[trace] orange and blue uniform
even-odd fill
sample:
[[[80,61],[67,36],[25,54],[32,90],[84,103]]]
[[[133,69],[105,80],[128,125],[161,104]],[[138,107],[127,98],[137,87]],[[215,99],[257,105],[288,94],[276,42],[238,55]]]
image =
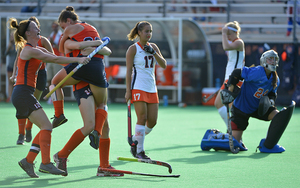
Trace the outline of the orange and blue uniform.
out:
[[[17,73],[15,86],[13,90],[12,97],[12,102],[15,107],[17,111],[16,115],[17,119],[21,119],[26,118],[31,114],[31,112],[36,110],[40,108],[42,108],[38,101],[37,100],[33,95],[36,85],[37,75],[42,63],[40,60],[32,58],[33,59],[28,60],[24,60],[19,57],[18,60],[17,69]],[[32,45],[28,43],[24,46],[32,46]]]
[[[75,73],[72,77],[77,80],[81,80],[99,87],[107,88],[109,84],[108,83],[106,78],[105,67],[103,60],[103,55],[97,54],[95,54],[91,59],[91,61],[87,64],[83,66],[78,70]],[[84,29],[80,32],[71,37],[71,40],[80,42],[83,41],[96,40],[100,40],[100,37],[96,29],[92,26],[84,22],[80,23],[77,23],[84,27]],[[65,55],[68,57],[78,57],[82,56],[82,55],[79,50],[73,50],[73,51]],[[78,64],[79,63],[73,63],[64,67],[67,73],[69,74]]]

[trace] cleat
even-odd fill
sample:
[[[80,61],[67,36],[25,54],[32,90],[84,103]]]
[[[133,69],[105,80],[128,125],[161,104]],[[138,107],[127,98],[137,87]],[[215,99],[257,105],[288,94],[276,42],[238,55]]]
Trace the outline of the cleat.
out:
[[[24,145],[24,141],[25,139],[23,134],[19,134],[18,140],[17,141],[17,145]]]
[[[25,141],[27,142],[31,142],[32,138],[31,130],[27,130],[26,128],[25,138],[26,137]]]
[[[274,148],[269,149],[264,146],[264,143],[266,139],[262,139],[260,142],[259,146],[257,147],[260,151],[262,153],[281,153],[285,151],[285,148],[277,144],[273,147]]]
[[[62,175],[66,172],[64,171],[63,171],[55,167],[53,163],[50,162],[50,163],[46,165],[42,163],[41,163],[39,171],[43,173],[49,173],[55,175]]]
[[[53,128],[55,128],[67,122],[69,120],[63,115],[65,114],[61,114],[58,118],[54,115],[55,116],[50,119],[53,119],[52,124]]]
[[[67,166],[66,162],[68,162],[68,159],[66,158],[59,158],[58,153],[58,151],[53,157],[55,164],[56,162],[56,167],[59,169],[64,171],[64,173],[60,175],[65,176],[69,175],[68,174],[67,170]]]
[[[137,154],[136,154],[135,158],[142,159],[149,159],[150,161],[150,156],[149,158],[146,154],[145,156],[145,151],[143,151],[141,152]]]
[[[90,143],[91,147],[92,147],[97,150],[99,147],[100,138],[97,131],[93,130],[92,133],[89,134]]]
[[[124,176],[124,174],[122,173],[115,173],[106,171],[102,171],[101,172],[100,167],[99,165],[97,172],[97,176],[103,177],[106,176],[106,177],[108,176],[113,177],[117,177]],[[106,168],[110,169],[116,169],[110,165],[110,166]]]
[[[32,178],[39,178],[39,177],[34,171],[34,169],[35,165],[27,162],[26,158],[25,158],[20,161],[18,163],[23,170]]]

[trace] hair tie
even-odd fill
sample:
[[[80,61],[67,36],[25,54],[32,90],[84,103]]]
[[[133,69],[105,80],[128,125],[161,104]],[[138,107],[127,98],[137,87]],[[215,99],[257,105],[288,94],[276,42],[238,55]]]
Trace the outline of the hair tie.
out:
[[[137,27],[138,31],[140,29],[140,27],[139,29],[140,25],[144,22],[139,22],[138,26]]]
[[[228,29],[233,31],[237,32],[237,29],[236,29],[232,27],[227,27]]]
[[[25,33],[27,30],[31,21],[29,20],[26,25],[25,28],[23,35],[20,35],[24,38],[25,37]]]
[[[25,31],[24,34],[26,32],[28,28],[31,21],[30,19],[27,23],[27,25],[25,27]]]

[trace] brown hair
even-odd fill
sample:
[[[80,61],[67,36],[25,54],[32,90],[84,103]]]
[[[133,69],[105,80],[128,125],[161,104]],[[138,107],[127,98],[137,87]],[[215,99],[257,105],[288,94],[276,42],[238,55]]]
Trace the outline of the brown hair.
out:
[[[241,31],[241,28],[238,22],[236,21],[232,21],[234,22],[229,22],[224,26],[231,27],[237,30],[236,32],[238,37]]]
[[[274,90],[277,86],[278,75],[276,71],[274,71],[275,72],[272,72],[273,76],[272,85]]]
[[[79,17],[75,12],[74,8],[71,6],[67,6],[65,10],[62,10],[60,14],[58,19],[58,23],[63,22],[67,22],[67,18],[69,18],[73,20],[74,21],[79,20]]]
[[[141,22],[137,22],[134,28],[132,28],[130,32],[127,36],[128,39],[132,41],[138,37],[138,31],[142,31],[144,27],[144,26],[148,25],[152,26],[151,25],[149,22],[145,21],[139,21]]]
[[[25,20],[21,21],[18,25],[17,19],[15,18],[10,18],[8,24],[9,22],[9,28],[11,29],[15,29],[16,31],[14,33],[14,38],[16,50],[17,50],[19,46],[19,48],[23,48],[26,42],[27,38],[25,34],[26,31],[29,30],[29,25],[31,21],[29,20]]]
[[[34,21],[37,25],[39,29],[40,27],[40,23],[38,19],[34,16],[32,16],[28,19],[31,21]]]

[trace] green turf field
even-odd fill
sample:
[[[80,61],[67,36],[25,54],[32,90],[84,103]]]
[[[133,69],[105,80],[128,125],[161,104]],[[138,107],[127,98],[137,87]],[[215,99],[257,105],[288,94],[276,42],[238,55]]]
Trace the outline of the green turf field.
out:
[[[40,178],[32,179],[19,167],[18,162],[27,155],[31,143],[26,143],[22,146],[16,145],[18,134],[18,128],[14,105],[1,102],[0,107],[0,122],[1,126],[0,143],[0,167],[0,187],[73,187],[153,187],[157,188],[162,187],[248,187],[299,187],[298,181],[300,173],[299,157],[300,109],[296,108],[289,125],[278,144],[285,146],[286,152],[279,154],[264,154],[255,151],[261,139],[265,137],[267,132],[269,123],[251,119],[250,124],[243,136],[244,143],[248,147],[248,151],[232,154],[228,152],[202,151],[199,146],[206,129],[215,128],[225,131],[225,126],[216,109],[210,106],[188,106],[182,109],[175,106],[160,106],[157,126],[145,139],[145,151],[152,159],[168,162],[173,168],[173,174],[180,174],[180,178],[165,178],[134,175],[126,175],[122,177],[97,177],[96,172],[99,165],[99,152],[90,147],[88,138],[69,156],[68,169],[69,175],[65,177],[39,173],[38,169],[41,161],[41,155],[37,156],[36,170]],[[149,164],[132,162],[118,161],[117,156],[131,157],[130,148],[127,142],[127,104],[109,104],[109,117],[111,144],[110,163],[117,169],[143,173],[160,174],[167,175],[169,171],[165,167]],[[65,114],[69,121],[64,125],[53,130],[52,135],[51,156],[61,149],[76,129],[82,127],[82,122],[77,103],[65,102]],[[53,107],[43,102],[41,103],[49,118],[54,114]],[[38,132],[38,128],[33,126],[33,136]],[[133,126],[135,123],[135,114],[132,110]]]

